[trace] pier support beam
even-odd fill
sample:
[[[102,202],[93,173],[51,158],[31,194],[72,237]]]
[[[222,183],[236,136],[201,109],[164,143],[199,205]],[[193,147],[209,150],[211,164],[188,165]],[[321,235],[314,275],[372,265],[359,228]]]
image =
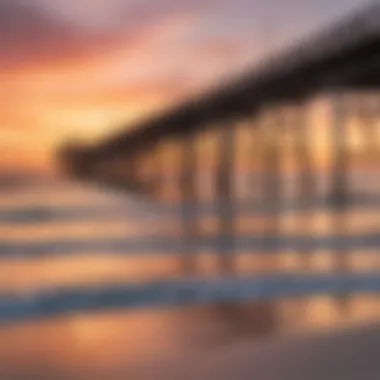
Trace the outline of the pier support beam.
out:
[[[340,239],[344,239],[347,232],[347,213],[349,181],[349,159],[347,118],[346,97],[340,92],[333,93],[332,104],[332,111],[333,115],[331,133],[331,147],[332,151],[331,170],[331,200],[333,224],[332,229]],[[349,259],[347,250],[336,247],[335,251],[336,261],[336,270],[339,274],[343,274],[350,270],[348,263]],[[343,291],[338,297],[339,307],[344,314],[348,313],[348,295]]]
[[[180,269],[183,274],[188,275],[195,274],[197,270],[196,259],[196,246],[198,237],[198,225],[199,213],[197,209],[198,205],[197,198],[196,176],[197,168],[197,151],[195,135],[186,135],[182,137],[180,149],[181,160],[180,167],[180,178],[179,178],[182,226],[183,232],[183,251],[180,264]]]
[[[312,237],[313,219],[313,203],[316,187],[314,162],[313,161],[313,154],[311,140],[311,126],[308,122],[308,109],[306,104],[301,103],[296,106],[294,132],[296,136],[295,149],[296,166],[295,171],[297,174],[297,201],[301,206],[301,210],[297,219],[298,223],[297,231],[304,236]],[[310,266],[310,258],[311,250],[299,252],[302,256],[301,260],[303,269]]]
[[[268,258],[266,261],[268,263],[267,268],[270,271],[278,271],[279,256],[281,247],[279,245],[279,237],[281,233],[281,201],[283,181],[282,174],[282,150],[281,131],[284,121],[281,110],[274,109],[270,109],[263,117],[261,128],[262,137],[261,141],[262,145],[262,194],[263,204],[266,210],[265,217],[264,235],[269,245],[265,252]],[[276,252],[270,253],[268,248],[272,245],[270,240],[274,241],[273,249]]]
[[[218,161],[216,175],[216,199],[218,207],[219,229],[218,243],[219,265],[221,273],[226,274],[230,274],[234,272],[234,263],[233,256],[234,246],[235,210],[233,185],[233,181],[235,166],[235,143],[236,131],[233,123],[227,122],[221,128],[219,137],[220,137],[218,148]]]

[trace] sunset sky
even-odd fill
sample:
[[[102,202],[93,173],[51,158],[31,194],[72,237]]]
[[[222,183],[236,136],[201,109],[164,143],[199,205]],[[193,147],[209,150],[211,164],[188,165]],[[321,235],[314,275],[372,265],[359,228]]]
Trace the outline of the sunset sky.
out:
[[[286,47],[288,43],[367,1],[363,0],[0,0],[0,99],[0,171],[12,169],[50,169],[52,153],[67,138],[91,142],[119,128],[126,128],[131,122],[201,91],[209,85],[254,63],[273,50]]]

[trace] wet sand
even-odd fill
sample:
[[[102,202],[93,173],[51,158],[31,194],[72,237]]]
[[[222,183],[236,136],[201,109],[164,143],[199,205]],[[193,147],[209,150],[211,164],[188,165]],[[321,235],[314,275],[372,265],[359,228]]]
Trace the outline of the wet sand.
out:
[[[215,379],[228,380],[238,379],[287,380],[319,379],[344,380],[374,380],[379,378],[380,366],[378,355],[380,348],[380,324],[361,324],[357,322],[338,328],[332,323],[329,328],[303,329],[296,331],[278,326],[273,330],[261,320],[261,329],[248,310],[245,316],[257,328],[251,328],[234,315],[228,318],[218,310],[204,309],[194,310],[169,310],[150,312],[119,312],[97,315],[87,315],[34,322],[22,325],[2,326],[0,330],[0,379],[5,380],[28,380],[32,379],[67,380],[120,380],[124,379],[149,380]]]

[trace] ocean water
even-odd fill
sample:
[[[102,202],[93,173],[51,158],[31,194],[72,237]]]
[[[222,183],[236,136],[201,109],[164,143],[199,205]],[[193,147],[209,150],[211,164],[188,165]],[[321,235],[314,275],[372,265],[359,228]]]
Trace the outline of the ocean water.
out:
[[[205,176],[200,183],[201,198],[196,209],[199,216],[198,234],[190,249],[184,245],[182,234],[182,208],[176,205],[175,196],[169,190],[164,202],[152,201],[103,188],[56,180],[51,183],[1,191],[0,196],[0,294],[21,297],[45,288],[58,289],[80,286],[99,287],[112,284],[178,279],[183,276],[183,254],[192,254],[196,268],[193,275],[200,277],[221,276],[221,267],[217,249],[220,245],[219,226],[216,204],[211,195],[210,182]],[[208,355],[227,346],[236,348],[236,342],[257,341],[264,335],[293,334],[321,328],[326,329],[377,319],[380,315],[380,299],[374,295],[359,294],[341,299],[323,296],[267,302],[250,302],[231,310],[218,305],[196,307],[137,310],[112,310],[62,315],[14,323],[8,322],[0,324],[0,378],[5,379],[85,379],[152,378],[155,369],[164,365],[175,368],[182,358]],[[283,273],[318,273],[347,271],[360,272],[380,270],[379,246],[380,178],[368,170],[353,175],[349,205],[342,214],[332,210],[326,200],[328,189],[326,178],[321,176],[312,198],[301,207],[295,198],[294,179],[289,177],[283,186],[284,190],[278,209],[270,201],[264,202],[257,197],[248,198],[247,184],[244,179],[236,181],[239,203],[235,205],[234,246],[231,275],[257,275]],[[263,243],[262,236],[268,237]]]

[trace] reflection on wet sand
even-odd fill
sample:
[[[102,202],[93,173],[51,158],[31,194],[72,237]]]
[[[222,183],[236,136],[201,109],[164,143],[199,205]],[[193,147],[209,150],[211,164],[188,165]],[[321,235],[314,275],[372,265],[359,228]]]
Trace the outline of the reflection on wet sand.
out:
[[[236,354],[255,355],[256,347],[262,345],[258,329],[242,326],[239,316],[234,316],[236,323],[224,317],[217,308],[208,307],[176,310],[115,312],[102,314],[73,316],[17,325],[5,325],[0,328],[0,375],[2,379],[97,379],[150,378],[155,373],[176,373],[177,367],[186,366],[187,359],[202,366],[211,360],[213,356],[224,351],[230,352],[228,362],[221,362],[212,370],[223,379],[223,368],[227,369],[233,362]],[[284,300],[272,306],[277,310],[277,326],[272,325],[272,330],[277,336],[298,331],[340,326],[374,319],[380,317],[380,307],[379,300],[366,296],[352,298],[352,313],[342,316],[335,301],[328,297],[300,300]],[[257,319],[257,306],[244,305],[246,320],[250,318],[253,326],[268,324],[267,318],[264,313],[265,321]],[[196,372],[196,368],[192,368],[189,373]],[[251,371],[255,369],[252,362]]]

